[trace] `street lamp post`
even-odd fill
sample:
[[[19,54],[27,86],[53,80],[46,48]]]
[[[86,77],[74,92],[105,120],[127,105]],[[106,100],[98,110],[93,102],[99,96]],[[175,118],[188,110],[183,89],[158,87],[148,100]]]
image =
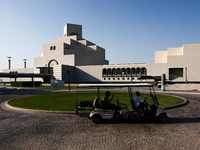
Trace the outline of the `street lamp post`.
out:
[[[7,57],[8,59],[8,69],[11,69],[11,60],[9,60],[13,57]]]
[[[53,81],[53,73],[55,72],[52,71],[50,72],[52,76],[50,77],[52,78],[50,82],[51,88],[52,91],[53,89],[53,84],[54,86]]]
[[[23,59],[24,61],[24,68],[26,68],[26,63],[27,59]]]
[[[130,72],[131,72],[131,84],[132,82],[132,72],[133,74],[132,68]]]
[[[67,71],[67,75],[69,76],[68,80],[69,86],[68,84],[69,90],[70,92],[70,71]]]
[[[185,75],[186,85],[188,83],[187,78],[187,67],[185,67]]]

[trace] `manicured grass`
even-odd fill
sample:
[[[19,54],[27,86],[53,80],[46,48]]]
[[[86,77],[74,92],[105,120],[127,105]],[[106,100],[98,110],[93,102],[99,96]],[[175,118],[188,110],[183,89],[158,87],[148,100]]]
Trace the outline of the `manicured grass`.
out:
[[[69,93],[51,94],[43,95],[31,96],[18,99],[9,102],[9,104],[17,107],[24,108],[42,110],[61,111],[75,111],[76,99],[77,99],[79,103],[80,101],[85,100],[93,100],[97,97],[97,93],[95,92],[88,92],[84,93]],[[157,95],[157,97],[159,101],[160,106],[164,107],[182,103],[184,100],[180,98],[164,95]],[[120,102],[120,103],[124,103],[128,105],[129,110],[133,110],[132,109],[129,98],[128,93],[116,92],[118,93],[111,93],[115,96],[112,102],[116,104],[116,98],[118,98]],[[141,93],[141,99],[145,97],[147,98],[147,102],[150,104],[154,103],[153,102],[149,94],[147,94]],[[101,98],[104,98],[105,93],[100,93]]]

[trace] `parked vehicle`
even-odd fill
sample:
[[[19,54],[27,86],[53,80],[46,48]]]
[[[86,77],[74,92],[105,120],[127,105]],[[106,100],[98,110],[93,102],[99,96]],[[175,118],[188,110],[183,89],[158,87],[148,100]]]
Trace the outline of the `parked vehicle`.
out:
[[[4,81],[0,78],[0,86],[1,84],[6,85]]]

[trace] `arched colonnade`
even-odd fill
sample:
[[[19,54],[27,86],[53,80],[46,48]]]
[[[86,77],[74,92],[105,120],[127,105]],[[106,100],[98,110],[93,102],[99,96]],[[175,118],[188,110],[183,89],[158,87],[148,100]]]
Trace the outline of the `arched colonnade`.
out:
[[[139,68],[141,67],[133,68],[126,68],[122,67],[124,68],[104,68],[102,71],[102,76],[105,77],[132,77],[130,76],[135,77],[146,76],[147,74],[147,69],[145,67]]]

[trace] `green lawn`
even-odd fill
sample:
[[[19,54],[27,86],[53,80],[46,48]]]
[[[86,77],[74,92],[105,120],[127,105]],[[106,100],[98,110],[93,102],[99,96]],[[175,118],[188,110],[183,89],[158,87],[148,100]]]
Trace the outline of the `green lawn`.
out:
[[[10,102],[9,103],[9,104],[17,107],[24,108],[42,110],[61,111],[75,111],[76,98],[77,99],[79,103],[82,100],[93,100],[97,97],[97,93],[95,92],[88,92],[84,93],[69,93],[51,94],[32,96],[26,97],[14,100]],[[164,107],[169,106],[170,106],[184,102],[184,100],[180,98],[164,95],[157,95],[157,97],[159,101],[160,106]],[[124,103],[127,104],[129,109],[132,110],[129,98],[128,93],[116,92],[112,93],[110,93],[115,95],[115,97],[112,102],[116,104],[116,98],[118,98],[120,102],[120,103]],[[149,104],[153,103],[149,94],[145,94],[141,93],[141,99],[145,97],[146,97]],[[104,98],[104,93],[100,93],[101,98]]]

